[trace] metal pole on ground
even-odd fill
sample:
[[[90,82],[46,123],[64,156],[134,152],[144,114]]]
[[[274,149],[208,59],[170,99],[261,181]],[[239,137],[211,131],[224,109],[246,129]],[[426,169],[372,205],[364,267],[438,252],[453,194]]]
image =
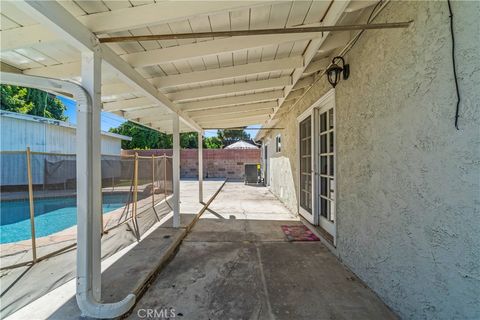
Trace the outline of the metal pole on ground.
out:
[[[33,183],[31,165],[31,151],[29,146],[26,150],[27,164],[28,187],[29,199],[30,218],[31,232],[32,254],[32,259],[33,263],[37,263],[36,244],[35,228],[34,213],[34,208],[33,187]]]
[[[153,153],[152,155],[152,206],[154,209],[155,205],[155,158]]]
[[[179,118],[178,114],[173,114],[172,120],[173,124],[173,227],[177,228],[180,227],[180,147],[179,124]]]
[[[154,212],[158,222],[160,219],[156,211],[155,204],[155,157],[153,153],[152,156],[152,207]]]
[[[167,158],[165,152],[163,156],[164,172],[164,185],[163,183],[164,191],[164,196],[166,202],[167,192],[166,182],[167,180],[166,176],[167,174]]]
[[[133,205],[132,220],[135,230],[136,235],[138,242],[140,239],[139,230],[137,220],[137,211],[138,191],[138,154],[139,153],[135,152],[134,163],[134,186],[133,201]]]
[[[203,204],[203,132],[198,132],[198,172],[199,192],[199,202]]]

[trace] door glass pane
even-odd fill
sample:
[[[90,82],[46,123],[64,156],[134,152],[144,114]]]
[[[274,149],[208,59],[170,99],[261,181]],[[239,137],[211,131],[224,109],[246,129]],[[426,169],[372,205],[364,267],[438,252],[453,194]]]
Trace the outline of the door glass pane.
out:
[[[320,136],[320,152],[322,153],[326,153],[327,151],[327,134],[324,134]]]
[[[320,115],[320,132],[325,132],[327,129],[327,121],[326,114],[324,113]]]
[[[323,198],[320,198],[320,208],[321,212],[320,212],[323,217],[327,218],[328,213],[327,210],[327,200]]]
[[[330,168],[329,166],[330,173],[329,171],[330,176],[334,176],[334,157],[332,154],[330,157],[329,155],[330,161]]]
[[[327,172],[327,157],[325,156],[321,156],[320,159],[320,172],[321,174],[325,174],[326,176]]]
[[[334,133],[333,131],[329,133],[329,152],[332,153],[334,152]]]
[[[327,183],[327,178],[321,177],[320,182],[320,194],[326,197],[328,196]]]
[[[329,117],[329,130],[332,129],[333,129],[334,125],[334,119],[333,108],[328,111]]]

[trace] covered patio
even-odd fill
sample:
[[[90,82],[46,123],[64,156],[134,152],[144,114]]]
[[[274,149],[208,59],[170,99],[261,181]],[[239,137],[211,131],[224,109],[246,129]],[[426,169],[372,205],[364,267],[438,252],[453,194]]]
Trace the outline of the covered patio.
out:
[[[398,316],[409,319],[478,319],[480,315],[479,202],[479,49],[478,34],[479,2],[359,0],[285,1],[77,1],[1,1],[1,83],[33,87],[77,100],[77,226],[76,278],[68,291],[76,296],[56,303],[53,312],[47,294],[17,316],[21,320],[42,304],[45,318],[155,318],[159,311],[188,319],[389,319]],[[152,231],[102,274],[100,112],[111,112],[135,123],[173,136],[171,214],[161,227]],[[260,128],[255,138],[262,148],[261,179],[265,186],[228,182],[216,189],[204,181],[203,140],[204,130],[239,129],[255,125]],[[182,132],[198,132],[198,177],[183,191],[180,176],[180,136]],[[306,225],[321,241],[299,243],[287,241],[281,227]],[[126,281],[120,269],[132,275]]]

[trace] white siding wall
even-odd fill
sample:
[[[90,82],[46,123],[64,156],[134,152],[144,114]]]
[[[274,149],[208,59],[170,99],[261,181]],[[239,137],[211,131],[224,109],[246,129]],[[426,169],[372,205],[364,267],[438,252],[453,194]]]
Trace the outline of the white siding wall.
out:
[[[28,145],[33,152],[46,152],[68,154],[76,153],[75,146],[75,129],[67,127],[59,126],[9,117],[0,117],[1,135],[1,140],[0,151],[24,151]],[[101,146],[102,150],[102,154],[116,155],[120,155],[121,149],[121,140],[117,138],[104,135],[102,135],[102,141]]]

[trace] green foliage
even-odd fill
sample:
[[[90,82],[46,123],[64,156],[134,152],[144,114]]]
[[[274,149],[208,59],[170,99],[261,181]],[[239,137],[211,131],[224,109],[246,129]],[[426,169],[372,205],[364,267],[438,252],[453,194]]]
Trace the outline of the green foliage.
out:
[[[172,136],[151,129],[137,124],[129,121],[122,123],[118,128],[112,128],[109,130],[110,132],[127,136],[132,137],[132,141],[122,141],[122,149],[168,149],[172,148]]]
[[[39,116],[49,118],[65,121],[68,117],[64,115],[66,108],[60,100],[51,94],[37,89],[8,85],[0,85],[1,95],[1,109],[13,112]]]
[[[217,131],[217,137],[221,140],[223,144],[228,140],[250,140],[250,136],[246,131],[242,130],[222,129]]]
[[[181,133],[180,136],[180,144],[181,148],[186,149],[196,149],[198,146],[198,136],[196,132],[190,132],[186,133]]]
[[[122,149],[171,149],[173,144],[172,135],[168,135],[129,121],[127,121],[118,127],[110,129],[110,132],[132,137],[132,141],[122,141]],[[217,137],[207,137],[203,139],[203,147],[209,149],[218,149],[223,147],[224,145],[223,141],[227,139],[231,140],[250,139],[250,135],[242,130],[218,130]],[[196,149],[198,146],[198,137],[196,132],[180,133],[180,144],[182,149]]]
[[[222,141],[217,137],[207,137],[203,139],[203,146],[208,149],[219,149],[223,147]]]

